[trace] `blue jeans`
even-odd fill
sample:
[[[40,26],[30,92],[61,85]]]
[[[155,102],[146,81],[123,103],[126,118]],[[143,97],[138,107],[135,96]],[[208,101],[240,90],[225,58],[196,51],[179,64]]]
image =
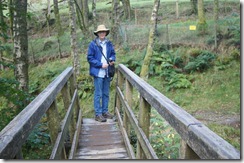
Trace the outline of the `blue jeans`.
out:
[[[95,115],[101,115],[103,113],[109,112],[108,111],[109,98],[110,84],[110,78],[105,77],[107,78],[94,77],[94,84],[95,88],[94,93],[94,105]]]

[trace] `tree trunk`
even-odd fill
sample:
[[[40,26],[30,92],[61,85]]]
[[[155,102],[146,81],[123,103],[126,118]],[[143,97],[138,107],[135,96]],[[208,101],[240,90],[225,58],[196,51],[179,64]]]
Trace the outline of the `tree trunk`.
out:
[[[85,27],[88,28],[89,26],[89,20],[88,15],[89,17],[89,11],[88,0],[82,0],[82,7],[84,8],[82,8],[84,20]]]
[[[9,14],[9,21],[10,33],[12,40],[13,38],[13,11],[14,13],[13,8],[13,1],[12,0],[8,0],[8,4]]]
[[[198,0],[198,22],[197,26],[198,32],[201,36],[202,35],[206,34],[207,30],[207,25],[205,17],[204,8],[204,0]]]
[[[1,32],[0,39],[0,44],[1,42],[0,47],[0,69],[2,70],[4,68],[2,63],[3,61],[2,59],[4,51],[5,51],[4,48],[5,42],[6,44],[6,40],[4,36],[5,35],[6,35],[7,28],[7,24],[5,22],[3,12],[3,5],[2,0],[0,0],[0,34]]]
[[[111,34],[111,38],[114,43],[114,44],[118,44],[119,38],[117,37],[119,37],[118,33],[119,35],[119,23],[118,19],[119,15],[118,17],[119,0],[113,0],[112,7],[112,21]]]
[[[14,0],[13,2],[15,10],[14,11],[13,35],[14,37],[14,62],[16,67],[15,70],[15,76],[17,81],[19,81],[19,88],[24,91],[28,92],[28,85],[29,81],[28,72],[28,46],[27,27],[27,22],[26,18],[27,10],[27,0]]]
[[[179,19],[179,7],[178,6],[179,0],[176,0],[176,19]]]
[[[50,36],[50,28],[49,24],[50,18],[50,0],[48,0],[47,3],[47,10],[45,16],[46,14],[46,22],[47,20],[46,24],[47,22],[48,36]]]
[[[130,0],[121,0],[123,5],[125,17],[126,20],[130,20],[131,18],[131,11]]]
[[[96,8],[96,0],[93,0],[92,3],[92,10],[93,20],[94,32],[96,30],[97,26],[97,21]]]
[[[218,0],[214,0],[214,20],[215,24],[214,22],[215,34],[215,48],[217,48],[217,41],[218,29],[219,31],[218,26],[219,12],[219,1]]]
[[[70,33],[71,31],[70,35],[71,39],[70,37],[71,49],[71,56],[73,56],[73,61],[74,71],[77,77],[80,73],[80,61],[79,56],[77,51],[76,30],[76,20],[75,13],[74,0],[70,0],[69,3],[69,9],[70,25]]]
[[[199,0],[191,0],[192,14],[195,14],[195,16],[198,12],[197,4],[198,2],[197,1]]]
[[[77,20],[79,24],[79,26],[81,30],[84,35],[85,36],[89,34],[87,29],[85,25],[84,18],[83,14],[82,9],[81,1],[79,1],[80,3],[77,2],[77,0],[74,0],[75,4],[76,8],[75,6],[76,12],[76,13],[78,20]]]
[[[0,51],[0,70],[3,70],[4,68],[2,62],[4,61],[2,59],[3,55],[3,51],[1,49]]]
[[[53,0],[54,8],[55,20],[56,28],[58,32],[58,37],[59,37],[63,35],[63,31],[61,23],[59,11],[58,0]]]
[[[154,2],[154,6],[151,17],[151,28],[150,28],[148,44],[147,48],[147,52],[143,61],[143,63],[140,74],[140,77],[144,79],[145,80],[147,80],[149,72],[149,67],[150,63],[153,53],[153,49],[155,37],[155,33],[157,26],[157,19],[158,11],[160,3],[160,0],[155,0]]]

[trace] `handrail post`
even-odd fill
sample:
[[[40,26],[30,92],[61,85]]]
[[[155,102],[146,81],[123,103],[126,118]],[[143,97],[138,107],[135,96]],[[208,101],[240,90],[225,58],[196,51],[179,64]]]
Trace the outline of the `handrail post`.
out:
[[[54,101],[51,105],[49,109],[47,111],[48,129],[49,127],[50,136],[52,145],[54,145],[56,139],[59,131],[60,129],[60,119],[59,114],[57,108],[57,103],[55,99]]]
[[[15,159],[23,159],[22,147],[17,154],[16,153]]]
[[[129,106],[132,108],[133,104],[133,95],[132,97],[133,93],[133,87],[129,81],[127,79],[125,83],[126,84],[125,87],[125,92],[126,90],[125,94],[125,98]],[[128,120],[128,116],[125,112],[124,117],[124,121],[123,119],[124,124],[123,124],[125,127],[125,129],[129,137],[130,137],[131,133],[130,134],[131,129],[130,127],[130,123],[128,123],[129,119]]]
[[[64,104],[64,105],[65,110],[67,110],[69,106],[71,100],[70,96],[71,97],[68,86],[68,82],[67,84],[66,82],[62,90],[61,91]]]
[[[73,73],[70,78],[69,80],[70,82],[70,91],[72,95],[74,94],[75,90],[76,88],[77,90],[77,86],[76,79],[74,73]],[[80,109],[79,100],[77,99],[75,103],[76,107],[75,105],[75,114],[74,112],[75,116],[75,120],[77,123],[78,117],[79,113],[78,115]]]
[[[63,145],[61,155],[61,159],[67,159],[67,153],[66,155],[65,145]]]
[[[122,108],[121,107],[121,103],[119,97],[117,93],[117,90],[115,93],[115,102],[114,113],[116,113],[116,108],[117,108],[119,112],[120,112]],[[120,71],[117,71],[117,85],[116,83],[117,87],[119,87],[121,90],[123,83],[123,76]]]
[[[139,114],[138,118],[138,122],[139,128],[140,126],[148,139],[149,139],[149,133],[150,119],[151,107],[149,103],[141,96],[140,97]],[[146,159],[146,157],[143,150],[142,149],[140,144],[138,140],[137,141],[137,153],[136,158],[139,159]]]
[[[71,98],[70,91],[68,85],[68,83],[66,83],[61,91],[64,104],[64,107],[67,112],[68,109],[70,104]],[[72,142],[74,132],[73,121],[72,119],[69,127],[69,133],[70,141]],[[73,97],[73,94],[72,95]]]
[[[182,140],[181,144],[180,159],[240,159],[241,156],[240,151],[235,148],[230,144],[222,138],[212,131],[198,120],[192,116],[182,108],[161,93],[153,87],[144,81],[132,71],[122,64],[119,64],[118,69],[119,74],[118,74],[120,82],[120,87],[116,86],[116,92],[117,105],[120,104],[124,114],[119,117],[120,126],[122,126],[123,135],[127,137],[125,127],[128,122],[130,126],[134,130],[139,141],[137,145],[136,158],[140,159],[143,158],[142,153],[149,159],[158,159],[156,154],[152,147],[148,138],[149,132],[150,120],[150,116],[151,108],[154,108],[161,117],[168,122],[171,127],[178,133]],[[132,89],[130,89],[130,84],[139,92],[141,97],[139,106],[140,108],[138,118],[134,114],[130,102],[132,99]],[[134,150],[127,150],[134,156],[131,158],[135,158],[134,154],[135,154]],[[122,84],[121,80],[125,80],[125,89],[122,89],[124,85]],[[130,141],[126,141],[127,147],[131,147]],[[125,113],[127,117],[123,121],[121,117],[125,117]],[[129,136],[123,140],[129,140]]]
[[[185,141],[182,140],[184,139],[181,139],[180,146],[179,158],[182,159],[192,159],[190,160],[196,159],[200,159],[200,158],[188,145]]]

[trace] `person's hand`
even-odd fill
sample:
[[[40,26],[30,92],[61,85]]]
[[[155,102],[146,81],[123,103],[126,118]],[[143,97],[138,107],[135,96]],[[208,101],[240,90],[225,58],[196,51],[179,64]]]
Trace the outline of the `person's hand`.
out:
[[[102,68],[105,69],[109,66],[108,65],[107,63],[103,63]]]
[[[114,61],[112,61],[108,63],[110,64],[108,65],[111,65],[111,67],[114,63]]]

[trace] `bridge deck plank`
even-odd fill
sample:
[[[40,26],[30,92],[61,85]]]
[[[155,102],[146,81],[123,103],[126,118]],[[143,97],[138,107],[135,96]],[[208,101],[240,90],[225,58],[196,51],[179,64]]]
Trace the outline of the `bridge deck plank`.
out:
[[[110,119],[107,120],[107,122],[98,122],[93,119],[89,118],[84,118],[81,130],[79,137],[79,143],[78,145],[76,154],[74,159],[129,159],[123,139],[119,129],[117,123]]]

